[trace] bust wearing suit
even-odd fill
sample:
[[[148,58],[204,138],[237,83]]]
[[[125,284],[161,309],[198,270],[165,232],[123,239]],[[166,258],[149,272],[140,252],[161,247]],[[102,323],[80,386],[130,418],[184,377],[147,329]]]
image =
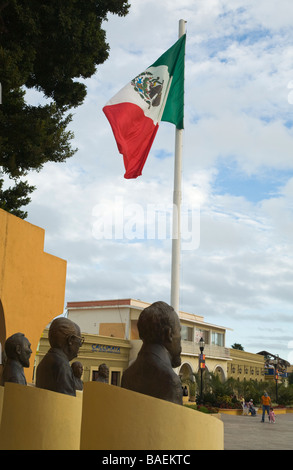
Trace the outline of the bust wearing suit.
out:
[[[29,360],[32,353],[30,341],[21,333],[15,333],[6,340],[5,345],[5,354],[7,358],[6,362],[4,366],[2,377],[0,381],[0,385],[3,385],[7,382],[11,382],[18,383],[23,385],[27,385],[27,383],[23,368],[25,367],[28,368],[30,364]]]
[[[181,364],[181,347],[180,322],[177,314],[172,307],[163,302],[156,302],[141,312],[138,322],[138,331],[143,343],[136,360],[132,363],[124,373],[122,379],[122,387],[130,390],[148,395],[182,405],[182,387],[180,379],[173,369]]]
[[[76,396],[76,386],[72,369],[69,362],[78,355],[79,349],[82,343],[82,339],[80,336],[80,328],[75,323],[68,319],[63,317],[59,317],[52,321],[49,331],[49,342],[51,347],[39,364],[36,371],[36,387],[41,388],[68,395]]]

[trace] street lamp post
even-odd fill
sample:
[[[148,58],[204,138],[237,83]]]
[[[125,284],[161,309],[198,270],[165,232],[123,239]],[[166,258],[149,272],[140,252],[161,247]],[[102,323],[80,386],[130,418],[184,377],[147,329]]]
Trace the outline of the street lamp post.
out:
[[[205,368],[205,355],[203,354],[205,343],[202,337],[201,338],[199,342],[200,353],[199,358],[199,364],[201,381],[200,382],[200,402],[202,405],[203,399],[202,400],[203,391],[203,372]]]

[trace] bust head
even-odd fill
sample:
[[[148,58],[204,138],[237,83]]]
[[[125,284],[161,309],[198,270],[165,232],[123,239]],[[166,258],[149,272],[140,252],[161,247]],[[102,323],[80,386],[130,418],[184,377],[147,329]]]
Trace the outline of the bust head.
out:
[[[76,361],[71,364],[71,365],[74,376],[79,379],[82,377],[83,371],[83,366],[81,362],[77,361]]]
[[[70,362],[73,358],[77,357],[79,349],[83,342],[83,338],[81,338],[81,334],[79,326],[70,320],[64,317],[59,317],[52,321],[50,328],[48,336],[50,344],[52,348],[60,349],[64,352]]]
[[[108,366],[104,363],[101,363],[98,370],[98,375],[99,379],[106,381],[108,381],[109,375],[109,370]]]
[[[29,362],[31,354],[32,354],[31,345],[29,341],[24,334],[20,333],[15,333],[6,340],[5,345],[5,353],[8,359],[15,360],[19,362],[22,366],[28,368],[30,364]]]
[[[139,317],[137,327],[138,327],[139,335],[143,342],[147,344],[161,344],[168,350],[171,359],[172,367],[178,367],[181,363],[181,328],[179,318],[173,307],[162,301],[158,301],[143,310]]]

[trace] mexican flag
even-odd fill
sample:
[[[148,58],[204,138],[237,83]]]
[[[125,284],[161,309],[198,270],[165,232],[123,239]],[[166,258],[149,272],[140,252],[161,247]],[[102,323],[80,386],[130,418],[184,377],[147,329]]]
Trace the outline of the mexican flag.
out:
[[[184,103],[184,69],[186,36],[185,34],[154,63],[143,72],[138,75],[112,98],[108,101],[103,110],[111,126],[119,152],[123,155],[125,170],[125,178],[130,179],[140,176],[158,129],[160,121],[167,121],[173,123],[179,129],[183,129]]]

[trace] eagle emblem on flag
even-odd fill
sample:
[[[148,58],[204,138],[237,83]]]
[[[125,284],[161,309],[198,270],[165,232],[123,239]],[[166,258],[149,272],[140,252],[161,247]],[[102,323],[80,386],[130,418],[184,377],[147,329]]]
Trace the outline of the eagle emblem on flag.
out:
[[[134,88],[134,89],[139,95],[148,105],[150,110],[151,106],[156,107],[160,105],[161,101],[164,80],[160,81],[160,77],[155,78],[151,72],[145,71],[134,78],[131,82],[131,84]]]

